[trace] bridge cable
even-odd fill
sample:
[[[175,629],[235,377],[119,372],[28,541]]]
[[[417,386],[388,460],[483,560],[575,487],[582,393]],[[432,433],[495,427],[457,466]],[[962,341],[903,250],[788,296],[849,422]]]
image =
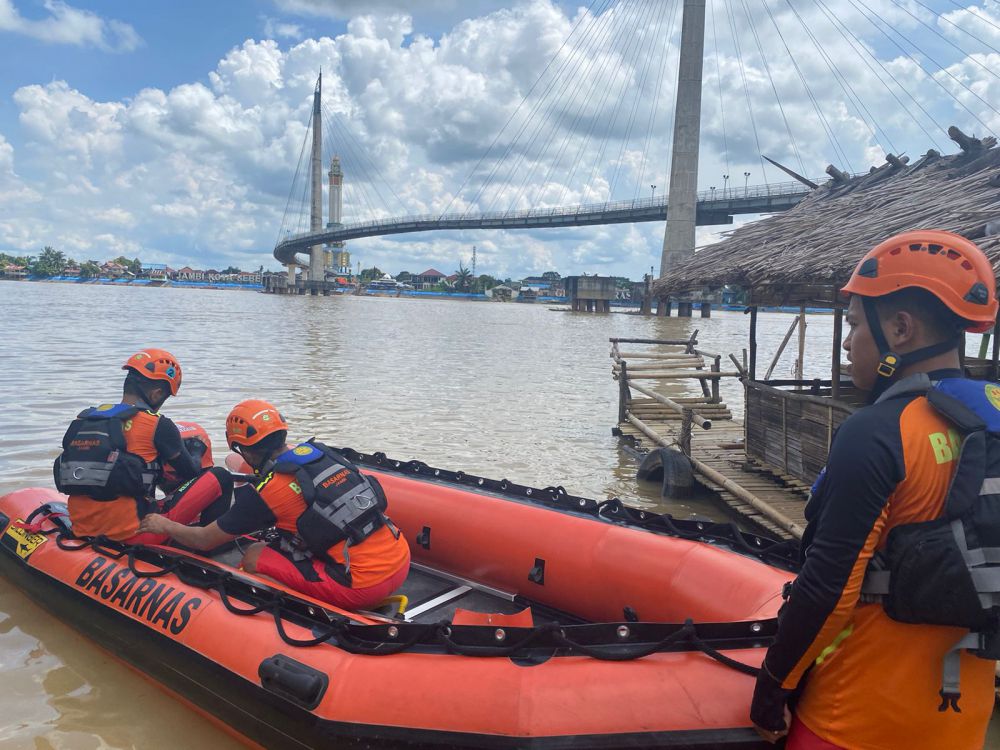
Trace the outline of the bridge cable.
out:
[[[749,89],[741,46],[738,37],[738,27],[730,3],[725,3],[731,33],[739,65],[744,92],[761,168],[765,184],[767,181],[767,175],[761,147]]]
[[[724,100],[723,94],[719,47],[716,26],[716,1],[710,0],[711,8],[711,26],[713,39],[716,67],[716,73],[719,96],[721,121],[726,169],[725,175],[731,174],[726,128]]]
[[[658,5],[660,10],[652,27],[647,27],[642,31],[650,33],[651,42],[649,51],[644,57],[644,63],[643,68],[633,101],[624,138],[622,139],[612,178],[609,185],[609,199],[614,199],[616,185],[621,172],[626,150],[630,142],[632,130],[638,114],[640,102],[646,89],[646,83],[656,48],[656,40],[663,37],[661,33],[664,17],[668,8],[668,3],[661,1]],[[653,102],[654,107],[659,98],[659,90],[654,91]]]
[[[835,131],[827,119],[820,106],[818,101],[813,92],[782,32],[770,8],[767,0],[760,0],[777,33],[807,94],[834,149],[834,153],[839,155],[843,159],[842,163],[852,171],[856,171],[842,145],[837,138]]]
[[[633,201],[637,201],[642,190],[647,182],[646,173],[646,163],[649,152],[649,146],[653,129],[659,109],[659,103],[663,90],[663,81],[669,57],[668,52],[670,46],[668,41],[672,38],[677,12],[680,6],[681,0],[674,0],[664,38],[664,45],[660,55],[660,64],[655,88],[656,94],[647,119],[646,133],[641,150],[641,159],[639,167],[639,177],[633,197]],[[664,186],[664,195],[666,192],[666,186]]]
[[[296,234],[311,230],[307,223],[311,207],[307,196],[310,186],[310,162],[309,157],[303,155],[303,163],[301,193],[298,202],[299,210],[296,228]],[[311,137],[312,129],[314,125],[312,113],[312,109],[310,107],[310,118],[307,130],[307,139],[311,142]]]
[[[556,105],[558,94],[555,101],[547,98],[565,71],[576,65],[574,61],[578,55],[592,62],[597,55],[585,55],[586,50],[595,27],[600,28],[603,42],[605,28],[610,28],[613,15],[609,11],[615,0],[602,0],[610,4],[605,6],[599,16],[592,16],[593,20],[581,33],[581,45],[572,47],[562,59],[544,88],[537,97],[501,156],[496,160],[490,173],[480,186],[471,203],[477,203],[488,187],[493,184],[493,179],[502,168],[506,167],[508,172],[516,172],[530,150],[530,145],[544,126],[550,119],[550,112]],[[523,146],[520,140],[522,134],[529,130],[534,131],[528,146]],[[507,159],[516,148],[519,153],[512,168]],[[491,205],[496,202],[500,194],[495,194]],[[537,113],[544,107],[542,117],[537,117]]]
[[[522,98],[520,102],[497,133],[490,145],[459,187],[449,202],[439,216],[444,217],[448,210],[482,164],[505,131],[549,69],[581,25],[586,18],[592,18],[591,9],[599,2],[607,2],[611,0],[591,0],[586,13],[581,13],[576,23],[553,56],[546,64],[539,76]]]
[[[564,124],[570,113],[569,108],[564,108],[554,125],[563,132],[556,162],[552,166],[550,172],[554,172],[555,167],[562,164],[563,156],[573,139],[579,140],[579,145],[574,156],[570,161],[572,168],[569,175],[564,175],[558,203],[564,204],[577,168],[583,159],[583,152],[589,143],[589,134],[580,140],[576,138],[580,133],[580,124],[588,115],[586,109],[592,102],[592,90],[602,80],[611,59],[611,55],[602,55],[600,51],[605,49],[610,36],[610,47],[614,50],[627,27],[623,26],[616,28],[613,22],[602,31],[601,37],[598,41],[596,53],[587,56],[587,61],[578,76],[588,82],[591,87],[585,94],[572,86],[567,86],[563,95],[573,98],[577,105],[570,123]],[[597,60],[603,61],[596,73],[590,73]],[[599,103],[595,109],[601,110],[603,105]],[[596,121],[591,117],[592,128]],[[611,16],[610,12],[605,14]]]
[[[863,100],[832,60],[809,26],[797,11],[792,0],[784,0],[813,44],[815,49],[819,52],[831,73],[837,81],[848,100],[852,102],[860,115],[862,111],[868,117],[868,121],[863,116],[859,117],[871,133],[876,142],[884,152],[889,151],[898,153],[888,132],[879,126],[877,120],[868,109]],[[881,130],[883,136],[889,146],[888,150],[880,143],[877,130]]]
[[[985,16],[971,13],[972,18],[987,24],[1000,31],[1000,26]],[[968,13],[970,8],[957,2],[954,0],[947,0],[957,8]],[[981,10],[987,10],[984,6]]]
[[[740,0],[747,20],[747,25],[751,32],[756,44],[760,58],[778,106],[779,112],[792,147],[793,151],[801,172],[805,173],[806,169],[790,126],[773,77],[751,13],[746,0]]]
[[[366,167],[363,154],[364,148],[352,138],[336,137],[339,133],[343,133],[347,130],[336,117],[327,117],[329,132],[329,140],[331,144],[336,140],[345,148],[345,152],[349,157],[349,161],[345,161],[344,165],[355,170],[356,179],[349,182],[353,196],[355,189],[365,203],[370,220],[376,220],[382,215],[391,213],[384,198],[378,190],[377,183]],[[369,188],[375,193],[381,205],[372,198]]]
[[[626,94],[628,83],[625,76],[621,76],[621,90],[615,92],[615,97],[611,101],[615,103],[612,120],[606,130],[596,157],[594,161],[588,181],[583,185],[583,189],[592,189],[598,176],[604,171],[604,161],[608,144],[612,138]],[[657,3],[644,5],[641,18],[627,40],[623,58],[628,59],[632,54],[633,46],[641,48],[639,28],[646,26],[652,8],[656,7]],[[611,94],[611,87],[607,87],[598,111],[606,111],[606,104]],[[596,129],[597,119],[595,117],[588,137]],[[638,59],[638,49],[634,55]],[[610,200],[610,193],[606,200]],[[638,21],[638,12],[635,17]]]
[[[865,9],[853,0],[848,0],[875,28],[905,55],[916,64],[929,80],[936,84],[985,128],[987,132],[993,133],[991,127],[986,123],[932,73],[925,68],[918,58],[911,53],[906,51],[882,26],[877,15],[869,16]],[[982,102],[987,107],[995,113],[1000,115],[1000,111],[974,91],[931,56],[925,52],[923,54],[943,72],[951,78],[960,86]],[[889,24],[888,29],[915,48],[917,47]]]
[[[562,156],[569,141],[578,134],[577,126],[585,110],[593,102],[589,91],[585,97],[579,88],[573,85],[578,78],[588,81],[592,89],[598,86],[603,79],[612,58],[612,54],[602,54],[608,37],[623,12],[619,3],[613,11],[609,9],[605,14],[612,20],[599,38],[594,40],[594,52],[583,55],[584,61],[581,73],[577,73],[581,66],[576,66],[567,77],[561,88],[542,114],[539,125],[516,161],[512,171],[516,173],[528,154],[535,151],[535,144],[547,123],[551,128],[546,140],[537,151],[542,154],[551,152],[553,140],[562,132],[562,144],[558,152],[558,160]],[[530,170],[524,170],[524,176],[513,200],[508,203],[507,213],[513,210],[532,176]],[[624,32],[625,26],[619,24],[609,47],[614,51]],[[569,128],[562,125],[576,103],[576,113]],[[505,191],[501,190],[490,203],[490,208],[504,196]],[[596,60],[600,60],[596,74],[590,74]],[[581,143],[581,148],[587,145],[590,136],[589,132]],[[550,115],[551,110],[560,110],[554,121]],[[598,118],[591,117],[591,132]],[[598,104],[595,111],[601,111],[604,105]],[[574,166],[580,158],[578,153]]]
[[[309,139],[309,129],[307,126],[302,144],[299,157],[284,211],[278,232],[278,236],[275,242],[275,246],[282,240],[282,236],[286,228],[286,224],[295,191],[296,183],[299,177],[306,145]]]
[[[828,8],[823,0],[812,0],[855,52],[862,52],[874,61],[888,77],[927,117],[940,132],[945,130],[930,113],[923,107],[882,62],[877,56],[873,54],[863,42]],[[865,57],[859,54],[858,58],[863,60],[866,65],[904,111],[912,111],[907,106],[872,66]],[[933,145],[943,150],[939,141],[915,116],[912,120],[928,138]]]
[[[379,183],[387,189],[405,214],[407,210],[406,205],[395,191],[391,181],[386,179],[374,161],[369,155],[368,151],[354,135],[341,117],[334,113],[333,122],[356,148],[362,160],[366,161],[377,180],[371,180],[376,192],[385,205],[386,211],[390,212],[387,199],[386,201],[378,190]]]
[[[353,169],[355,178],[349,182],[345,181],[343,194],[345,204],[355,206],[354,212],[357,216],[357,221],[365,221],[369,216],[371,220],[378,218],[379,212],[366,187],[369,177],[354,150],[353,145],[345,141],[340,145],[344,146],[346,159],[342,164],[349,170]],[[328,140],[332,143],[334,139],[333,127],[328,119]]]
[[[576,101],[578,109],[571,126],[563,129],[564,145],[576,132],[576,125],[584,108],[590,99],[589,90],[585,97],[580,89],[563,84],[553,99],[545,99],[563,72],[572,64],[567,80],[572,81],[579,77],[589,82],[591,87],[595,87],[603,72],[603,67],[596,76],[589,74],[597,59],[602,58],[606,61],[607,57],[599,54],[615,28],[616,14],[609,8],[602,14],[600,35],[594,42],[595,52],[588,52],[588,46],[591,42],[590,29],[584,39],[585,43],[571,53],[566,66],[563,66],[532,110],[529,116],[534,119],[544,100],[545,105],[535,128],[535,123],[526,123],[515,138],[519,138],[521,133],[531,125],[533,130],[527,144],[522,145],[510,171],[517,173],[528,154],[533,152],[535,144],[545,125],[550,124],[551,134],[555,134],[563,122],[570,115],[572,103]],[[489,205],[490,208],[503,197],[505,190],[495,194]],[[578,52],[583,61],[582,75],[578,75],[581,65],[572,61]],[[558,109],[559,113],[553,121],[552,112]],[[510,144],[511,150],[517,144],[516,140]],[[531,175],[525,170],[525,180]],[[564,151],[563,147],[559,152],[559,158]],[[612,40],[612,45],[617,39],[617,34]]]
[[[996,78],[1000,79],[1000,75],[994,70],[977,60],[968,52],[953,42],[935,28],[924,21],[897,0],[891,0],[895,5],[903,10],[909,15],[941,39],[984,70],[988,73]],[[948,22],[956,28],[972,37],[985,46],[994,52],[1000,53],[1000,51],[984,40],[953,23],[942,14],[938,14],[938,18]],[[920,0],[913,0],[929,11],[935,13],[932,9],[920,2]]]

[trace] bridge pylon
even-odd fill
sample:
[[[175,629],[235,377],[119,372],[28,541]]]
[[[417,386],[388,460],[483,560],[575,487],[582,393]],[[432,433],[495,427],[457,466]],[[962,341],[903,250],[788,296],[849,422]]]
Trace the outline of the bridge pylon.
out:
[[[661,258],[660,279],[667,277],[671,271],[688,261],[693,256],[695,248],[697,209],[697,188],[700,134],[706,0],[684,0],[670,175],[668,190],[668,211]],[[669,315],[671,304],[668,299],[658,302],[657,315]],[[685,301],[678,304],[678,315],[691,316],[691,304]]]

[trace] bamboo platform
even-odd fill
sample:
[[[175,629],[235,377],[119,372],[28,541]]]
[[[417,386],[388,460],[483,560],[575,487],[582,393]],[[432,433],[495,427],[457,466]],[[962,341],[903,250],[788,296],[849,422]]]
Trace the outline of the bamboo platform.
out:
[[[745,424],[733,417],[730,409],[720,398],[718,384],[722,377],[738,377],[740,373],[721,372],[721,356],[697,349],[696,331],[689,340],[655,340],[611,339],[612,376],[620,382],[619,419],[615,433],[627,438],[639,449],[647,451],[660,446],[678,449],[688,456],[699,482],[717,494],[726,505],[764,533],[782,538],[800,538],[805,527],[804,509],[809,487],[796,477],[775,472],[745,454]],[[650,372],[676,374],[693,382],[703,392],[698,396],[666,396],[654,390],[656,384],[647,379]],[[620,351],[619,343],[655,345],[656,351]]]

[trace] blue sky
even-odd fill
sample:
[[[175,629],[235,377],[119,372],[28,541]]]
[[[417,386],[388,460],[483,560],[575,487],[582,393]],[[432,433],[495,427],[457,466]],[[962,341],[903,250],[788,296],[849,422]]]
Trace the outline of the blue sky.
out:
[[[340,153],[346,172],[345,222],[395,214],[573,204],[648,195],[651,183],[665,189],[679,0],[644,0],[579,2],[475,0],[222,0],[130,3],[44,0],[0,0],[0,251],[32,253],[48,243],[81,260],[127,255],[169,264],[275,266],[270,249],[283,226],[297,228],[285,211],[308,116],[308,97],[317,69],[324,68],[330,129],[325,157]],[[917,156],[931,146],[954,151],[942,130],[952,123],[978,135],[1000,132],[1000,7],[995,0],[801,0],[753,0],[743,3],[708,0],[700,187],[742,185],[745,170],[761,182],[760,153],[817,177],[828,162],[856,172],[881,162],[889,149]],[[393,272],[435,266],[450,272],[478,246],[478,268],[506,277],[548,270],[639,276],[659,259],[663,225],[645,224],[560,231],[443,233],[358,240],[349,245],[355,258]],[[698,241],[707,243],[717,235],[703,228]]]

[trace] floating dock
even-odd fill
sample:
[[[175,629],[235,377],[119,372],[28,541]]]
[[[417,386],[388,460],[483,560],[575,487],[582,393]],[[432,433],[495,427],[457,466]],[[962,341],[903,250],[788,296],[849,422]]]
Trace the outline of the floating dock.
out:
[[[611,338],[612,375],[619,383],[619,417],[614,433],[627,439],[642,452],[661,447],[679,450],[689,459],[697,481],[715,493],[732,509],[764,532],[788,539],[800,539],[805,527],[804,511],[810,487],[791,473],[775,471],[773,462],[766,463],[747,453],[747,425],[735,417],[720,396],[720,382],[724,377],[745,380],[746,367],[731,357],[734,371],[723,371],[721,355],[698,349],[696,330],[688,340]],[[664,395],[672,383],[679,384],[697,382],[701,395]],[[788,442],[787,438],[774,443],[788,464]],[[769,429],[766,423],[754,423],[751,433],[760,433]],[[673,390],[690,392],[691,388],[681,387]]]

